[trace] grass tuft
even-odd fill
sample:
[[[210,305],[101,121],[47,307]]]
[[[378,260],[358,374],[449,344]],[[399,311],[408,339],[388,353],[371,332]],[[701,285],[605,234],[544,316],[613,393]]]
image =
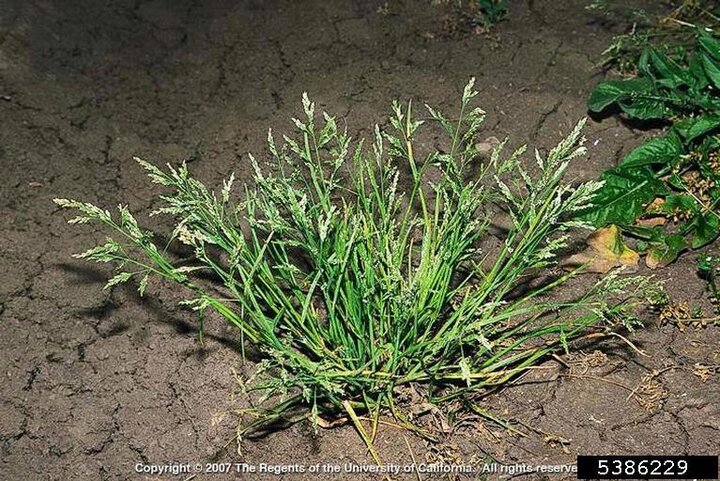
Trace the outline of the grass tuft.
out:
[[[56,204],[80,212],[70,223],[100,222],[115,231],[117,237],[78,256],[89,260],[114,263],[119,268],[108,287],[135,278],[144,293],[148,276],[158,276],[188,289],[187,304],[200,313],[213,308],[266,356],[257,368],[273,374],[259,377],[248,387],[273,397],[272,407],[257,411],[258,421],[248,424],[243,434],[303,410],[319,424],[323,415],[345,413],[357,421],[357,410],[374,413],[387,409],[402,417],[394,402],[399,388],[414,382],[425,384],[431,403],[460,398],[503,384],[559,349],[570,349],[572,341],[632,323],[630,313],[648,284],[640,278],[609,275],[576,299],[562,300],[547,295],[573,278],[578,271],[561,274],[533,288],[527,279],[547,273],[560,249],[566,247],[568,229],[585,226],[571,217],[588,206],[600,184],[592,182],[573,187],[563,181],[569,162],[583,154],[582,120],[547,156],[535,151],[538,175],[530,175],[521,164],[524,147],[504,156],[502,145],[485,160],[474,145],[485,113],[471,104],[476,96],[472,81],[464,89],[458,114],[454,120],[427,106],[431,121],[445,133],[448,148],[419,158],[415,147],[425,122],[413,119],[413,106],[394,103],[387,130],[376,126],[369,146],[353,141],[330,114],[316,115],[314,103],[302,95],[303,117],[293,120],[295,131],[278,142],[271,130],[267,136],[271,158],[267,169],[251,156],[254,185],[245,187],[241,202],[235,199],[232,175],[217,193],[191,176],[186,165],[162,168],[138,159],[153,181],[169,190],[156,214],[171,215],[177,223],[170,240],[191,247],[194,259],[181,265],[120,205],[118,216],[87,203],[57,198]],[[482,251],[479,245],[490,236],[489,228],[500,210],[511,219],[498,248]],[[208,272],[218,281],[208,284]]]

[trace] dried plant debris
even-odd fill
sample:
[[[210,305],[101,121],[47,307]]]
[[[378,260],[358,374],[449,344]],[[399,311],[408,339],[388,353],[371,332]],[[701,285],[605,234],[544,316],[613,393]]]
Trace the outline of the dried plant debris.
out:
[[[701,329],[717,323],[720,319],[716,316],[712,317],[703,317],[701,309],[697,306],[692,308],[688,301],[676,301],[669,302],[661,308],[659,315],[659,319],[661,323],[671,323],[678,327],[679,331],[684,331],[688,328],[697,329]]]
[[[700,379],[703,384],[709,381],[711,377],[717,374],[719,366],[715,365],[711,365],[703,364],[698,362],[693,365],[691,372]]]
[[[658,372],[652,372],[645,376],[637,387],[633,391],[632,396],[641,407],[650,412],[659,410],[669,396],[669,392],[657,378]]]
[[[618,227],[613,225],[596,230],[586,240],[588,248],[581,253],[573,255],[562,264],[569,269],[583,267],[587,272],[606,273],[617,267],[624,267],[630,270],[636,270],[640,258],[638,253],[628,247],[624,242]]]

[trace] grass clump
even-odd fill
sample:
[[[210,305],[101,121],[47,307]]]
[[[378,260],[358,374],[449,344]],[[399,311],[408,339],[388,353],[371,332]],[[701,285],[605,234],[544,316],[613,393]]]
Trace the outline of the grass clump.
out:
[[[303,119],[294,119],[295,133],[278,143],[269,131],[270,166],[264,169],[251,155],[255,185],[245,187],[241,202],[234,199],[232,175],[216,193],[191,176],[186,166],[161,168],[139,159],[153,181],[169,189],[156,213],[173,216],[176,225],[170,240],[190,247],[194,261],[177,263],[151,232],[141,229],[127,207],[121,205],[117,216],[91,204],[57,198],[56,204],[80,212],[70,223],[101,222],[119,235],[77,257],[116,264],[119,273],[108,282],[108,287],[136,277],[143,293],[149,276],[157,276],[189,289],[188,305],[201,312],[213,308],[264,354],[261,367],[272,372],[251,385],[276,400],[246,430],[304,411],[312,419],[342,413],[357,421],[356,412],[390,410],[401,420],[402,414],[395,404],[398,387],[424,384],[430,402],[470,398],[469,394],[500,385],[576,339],[632,322],[629,313],[645,283],[637,278],[608,277],[572,300],[553,300],[545,295],[566,283],[576,272],[561,274],[533,288],[527,281],[552,266],[557,252],[565,246],[568,229],[582,225],[571,214],[587,207],[600,184],[593,182],[572,187],[562,180],[570,161],[584,154],[581,123],[546,156],[535,151],[538,175],[530,176],[520,163],[524,147],[504,157],[501,146],[483,161],[474,145],[485,113],[471,105],[476,93],[472,81],[464,89],[458,117],[452,121],[428,106],[430,116],[447,138],[447,149],[418,158],[416,144],[424,123],[413,119],[411,103],[404,108],[394,102],[388,129],[375,128],[370,147],[352,140],[329,114],[316,115],[314,104],[303,95]],[[487,237],[498,205],[511,221],[498,249],[481,251],[478,243]],[[217,282],[206,282],[208,272]]]

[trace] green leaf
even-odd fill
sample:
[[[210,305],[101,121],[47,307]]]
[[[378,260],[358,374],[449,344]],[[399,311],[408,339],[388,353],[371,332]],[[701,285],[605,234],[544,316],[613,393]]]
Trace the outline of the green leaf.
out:
[[[697,148],[697,151],[701,153],[706,157],[710,154],[720,149],[720,135],[713,135],[709,136],[705,136],[700,144]]]
[[[630,98],[631,95],[641,93],[650,93],[653,88],[653,84],[650,79],[642,78],[637,79],[621,80],[610,80],[602,82],[594,88],[590,96],[588,103],[589,110],[593,112],[600,112],[609,106],[622,100]]]
[[[645,206],[657,197],[667,195],[669,191],[663,182],[657,178],[655,173],[646,167],[634,168],[620,168],[605,171],[600,178],[605,182],[603,186],[597,193],[593,200],[593,207],[582,212],[580,217],[599,227],[612,223],[626,225],[633,223],[637,217],[643,213]]]
[[[716,88],[720,88],[720,68],[717,64],[715,60],[706,55],[701,55],[701,58],[703,65],[704,70],[707,76]]]
[[[688,73],[681,68],[673,61],[664,54],[655,50],[650,50],[649,56],[653,66],[662,77],[656,80],[662,85],[674,89],[689,83]]]
[[[716,38],[709,32],[705,29],[701,28],[698,31],[698,43],[702,50],[709,55],[714,58],[720,60],[720,41]]]
[[[133,273],[124,272],[120,272],[109,280],[105,285],[103,289],[107,289],[119,284],[126,282],[132,277]]]
[[[661,211],[667,214],[676,214],[680,212],[689,212],[691,213],[698,212],[699,206],[693,196],[685,194],[666,195]]]
[[[701,58],[701,55],[698,54],[691,56],[688,62],[688,70],[692,77],[691,89],[697,92],[701,91],[707,87],[708,83],[707,75],[706,75]]]
[[[693,111],[697,111],[698,109],[712,112],[716,112],[720,110],[720,102],[716,97],[709,95],[709,91],[706,86],[706,91],[700,92],[692,91],[688,94],[684,96],[682,103],[686,110],[692,109]]]
[[[691,222],[692,234],[691,247],[695,249],[705,246],[716,239],[720,233],[720,220],[715,212],[709,212],[707,213],[698,213]]]
[[[648,267],[652,269],[660,267],[664,267],[676,260],[682,250],[683,250],[687,247],[684,238],[677,234],[673,234],[669,235],[663,236],[661,242],[655,243],[649,248],[646,260]]]
[[[674,124],[674,128],[685,140],[689,142],[703,135],[720,127],[720,116],[712,115],[706,115],[698,117],[684,119]]]
[[[657,242],[661,242],[665,235],[661,228],[656,226],[652,227],[637,225],[629,225],[622,228],[623,234],[627,234],[640,239],[643,241],[644,246],[641,246],[639,241],[636,246],[639,251],[647,251],[647,245]]]
[[[620,166],[626,168],[657,164],[664,165],[669,163],[681,155],[684,151],[683,147],[677,135],[672,132],[664,137],[650,139],[633,150],[621,161]]]
[[[654,98],[641,98],[643,97],[629,100],[622,100],[618,102],[622,110],[630,116],[641,120],[660,119],[667,117],[667,108],[665,103],[662,99]]]
[[[640,55],[637,62],[637,71],[644,76],[652,77],[652,73],[650,61],[650,54],[651,48],[645,48]]]

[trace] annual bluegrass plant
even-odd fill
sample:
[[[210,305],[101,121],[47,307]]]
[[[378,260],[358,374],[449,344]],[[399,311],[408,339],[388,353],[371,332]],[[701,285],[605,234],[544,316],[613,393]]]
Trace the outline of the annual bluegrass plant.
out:
[[[277,142],[271,130],[267,136],[271,160],[266,169],[250,155],[255,185],[245,187],[241,202],[234,197],[232,175],[217,193],[191,176],[186,165],[161,169],[138,158],[153,182],[169,189],[155,214],[168,214],[177,222],[170,239],[192,248],[194,262],[178,264],[150,231],[142,230],[126,206],[120,206],[118,216],[94,205],[60,198],[56,204],[80,212],[70,223],[100,222],[119,235],[77,257],[116,264],[120,272],[108,282],[108,287],[137,277],[141,294],[145,291],[148,276],[157,276],[188,289],[187,303],[199,312],[214,309],[265,355],[260,367],[265,372],[248,389],[259,389],[276,401],[242,432],[304,412],[319,424],[325,416],[347,414],[368,442],[356,413],[389,410],[403,423],[404,417],[396,402],[399,389],[409,384],[424,385],[430,402],[471,399],[473,394],[501,385],[559,349],[567,349],[573,340],[605,335],[618,325],[631,323],[630,312],[646,284],[641,279],[609,276],[578,297],[566,301],[546,296],[577,274],[566,272],[532,288],[527,281],[552,266],[557,252],[565,246],[568,228],[582,227],[571,214],[587,207],[600,184],[593,182],[573,187],[562,181],[570,161],[584,154],[581,133],[584,121],[545,156],[535,151],[538,175],[530,176],[520,162],[524,147],[505,157],[501,146],[483,161],[475,145],[485,112],[470,105],[475,93],[472,80],[464,89],[459,115],[453,121],[427,106],[431,119],[446,134],[448,147],[419,158],[415,144],[424,122],[413,119],[412,106],[394,103],[388,129],[375,127],[371,145],[353,141],[328,113],[317,117],[314,104],[303,95],[304,119],[294,119],[295,133]],[[499,205],[511,222],[498,250],[482,252],[477,245],[486,237]],[[203,272],[212,274],[217,282],[207,282]]]

